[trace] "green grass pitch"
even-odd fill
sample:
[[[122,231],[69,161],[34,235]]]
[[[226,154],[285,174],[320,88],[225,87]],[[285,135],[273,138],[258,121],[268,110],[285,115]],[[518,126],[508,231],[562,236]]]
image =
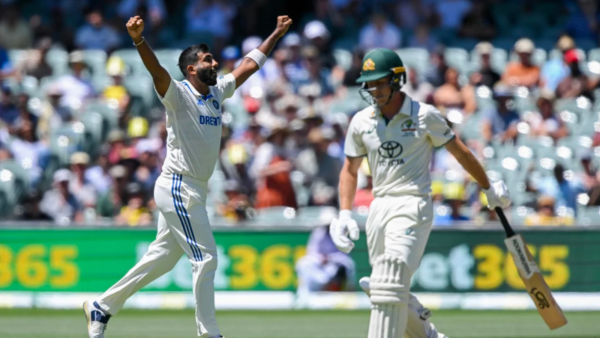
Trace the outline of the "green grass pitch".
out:
[[[369,311],[222,311],[216,315],[223,334],[228,338],[366,338]],[[536,312],[530,311],[435,311],[432,319],[438,328],[452,338],[547,338],[554,337],[585,338],[600,337],[600,312],[567,312],[569,324],[561,329],[550,331]],[[0,309],[0,338],[29,338],[33,337],[58,338],[78,338],[87,337],[83,311]],[[196,337],[194,317],[194,311],[154,311],[124,310],[110,321],[106,334],[107,338],[188,338]]]

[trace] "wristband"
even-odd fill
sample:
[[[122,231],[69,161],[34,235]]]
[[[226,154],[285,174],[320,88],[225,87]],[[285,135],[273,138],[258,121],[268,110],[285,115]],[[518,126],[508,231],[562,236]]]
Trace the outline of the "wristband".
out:
[[[245,57],[249,58],[256,62],[259,67],[259,70],[264,65],[267,59],[267,56],[259,50],[255,48],[246,55]]]
[[[143,36],[142,39],[139,43],[135,44],[137,43],[133,42],[133,45],[136,47],[140,46],[144,41],[145,43],[145,39]]]

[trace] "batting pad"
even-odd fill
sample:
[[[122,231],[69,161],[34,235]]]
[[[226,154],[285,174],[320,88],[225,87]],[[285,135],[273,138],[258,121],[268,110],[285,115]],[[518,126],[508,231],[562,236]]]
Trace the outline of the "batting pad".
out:
[[[403,338],[407,323],[407,305],[405,304],[395,303],[397,304],[373,304],[372,306],[368,337],[369,338]]]
[[[370,299],[372,304],[380,304],[401,303],[408,304],[409,300],[410,277],[406,263],[398,257],[384,254],[376,258],[370,280]]]
[[[410,278],[406,263],[399,258],[391,255],[384,254],[376,258],[370,280],[370,296],[372,307],[368,338],[403,338],[407,326]]]

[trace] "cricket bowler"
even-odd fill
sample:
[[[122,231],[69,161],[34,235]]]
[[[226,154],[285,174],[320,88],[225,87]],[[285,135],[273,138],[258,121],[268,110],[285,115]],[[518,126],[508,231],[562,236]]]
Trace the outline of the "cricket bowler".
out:
[[[357,171],[366,155],[372,175],[374,199],[370,206],[366,227],[367,242],[372,272],[370,278],[364,278],[359,282],[369,295],[372,306],[368,338],[445,338],[428,319],[431,315],[410,292],[410,281],[421,260],[431,229],[434,215],[431,197],[430,162],[434,148],[444,146],[479,184],[485,193],[491,210],[497,207],[505,208],[511,203],[506,185],[501,181],[490,183],[482,166],[468,148],[456,136],[436,107],[411,100],[401,89],[406,80],[406,73],[402,60],[395,52],[385,49],[375,49],[364,56],[361,74],[357,82],[362,83],[361,96],[372,105],[357,113],[352,119],[347,132],[345,143],[345,162],[340,175],[340,216],[333,220],[330,229],[331,237],[339,250],[349,254],[359,236],[359,229],[356,222],[351,218],[351,211],[357,186]]]
[[[140,261],[119,281],[98,298],[83,304],[90,338],[103,338],[109,318],[117,314],[127,299],[141,288],[172,269],[185,252],[192,265],[193,279],[193,293],[196,299],[196,312],[197,332],[200,337],[222,337],[215,317],[214,278],[217,267],[217,249],[206,211],[207,182],[213,172],[219,153],[222,129],[222,105],[250,76],[261,68],[278,40],[286,33],[292,23],[288,16],[278,16],[275,30],[260,46],[248,53],[238,67],[229,74],[217,78],[217,63],[205,44],[193,45],[185,49],[179,57],[179,67],[186,79],[181,82],[173,80],[170,75],[160,64],[152,49],[142,35],[145,23],[138,15],[129,19],[126,26],[144,64],[152,77],[156,92],[166,108],[167,140],[167,156],[160,175],[155,184],[154,197],[160,213],[156,238]]]

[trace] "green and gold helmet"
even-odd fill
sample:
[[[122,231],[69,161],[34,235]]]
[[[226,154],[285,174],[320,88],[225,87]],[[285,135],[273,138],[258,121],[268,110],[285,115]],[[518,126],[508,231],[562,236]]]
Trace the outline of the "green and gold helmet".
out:
[[[406,72],[402,61],[398,54],[391,50],[382,48],[378,49],[375,49],[367,53],[363,58],[362,69],[360,76],[356,81],[358,83],[362,83],[361,94],[365,100],[371,104],[375,103],[370,96],[369,89],[366,84],[367,82],[374,81],[390,76],[390,81],[389,85],[393,91],[400,91],[400,88],[406,83]]]
[[[382,48],[378,49],[375,49],[366,54],[363,59],[363,65],[360,77],[356,80],[358,84],[371,81],[375,81],[390,75],[398,81],[391,81],[394,83],[401,84],[402,79],[406,73],[403,63],[398,54],[391,50]]]

